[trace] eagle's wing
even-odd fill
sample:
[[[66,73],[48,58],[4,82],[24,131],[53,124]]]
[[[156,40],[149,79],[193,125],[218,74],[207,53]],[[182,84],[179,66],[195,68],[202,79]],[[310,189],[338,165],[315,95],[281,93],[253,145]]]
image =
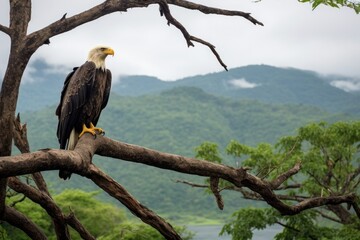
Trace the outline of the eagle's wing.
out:
[[[96,72],[96,68],[94,62],[87,62],[78,68],[75,68],[67,77],[65,81],[63,91],[62,91],[60,103],[56,111],[56,115],[58,115],[59,123],[58,121],[57,135],[60,145],[60,149],[65,149],[67,141],[73,128],[78,124],[79,114],[82,108],[86,103],[91,91],[95,77]]]
[[[112,78],[112,75],[110,70],[105,70],[107,71],[106,76],[107,77],[106,80],[105,88],[103,98],[103,102],[102,100],[100,112],[97,117],[93,120],[93,125],[94,123],[95,127],[99,119],[101,111],[105,108],[108,102],[110,94]]]
[[[108,102],[109,97],[111,88],[112,76],[111,71],[109,70],[107,70],[107,75],[105,91],[103,101],[101,108],[102,109],[104,109],[106,106]]]

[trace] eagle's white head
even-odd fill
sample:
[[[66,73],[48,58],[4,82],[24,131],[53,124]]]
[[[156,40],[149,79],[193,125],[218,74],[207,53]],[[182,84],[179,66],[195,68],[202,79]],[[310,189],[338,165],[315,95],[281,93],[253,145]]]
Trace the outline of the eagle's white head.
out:
[[[91,61],[95,63],[96,67],[96,68],[104,70],[106,69],[105,64],[105,58],[109,55],[115,56],[114,55],[114,51],[112,48],[104,46],[98,46],[89,51],[87,61]]]

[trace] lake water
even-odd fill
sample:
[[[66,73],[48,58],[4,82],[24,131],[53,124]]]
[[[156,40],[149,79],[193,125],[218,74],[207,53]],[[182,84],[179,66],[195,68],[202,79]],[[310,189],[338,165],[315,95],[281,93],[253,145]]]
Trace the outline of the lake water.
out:
[[[194,232],[196,234],[193,239],[194,240],[231,240],[231,236],[228,235],[219,237],[218,235],[222,228],[222,226],[218,225],[204,225],[206,226],[200,225],[202,226],[187,226],[187,229]],[[282,227],[278,226],[274,226],[269,228],[259,231],[258,230],[254,231],[254,234],[252,240],[269,240],[273,239],[275,235],[281,231],[282,231]]]

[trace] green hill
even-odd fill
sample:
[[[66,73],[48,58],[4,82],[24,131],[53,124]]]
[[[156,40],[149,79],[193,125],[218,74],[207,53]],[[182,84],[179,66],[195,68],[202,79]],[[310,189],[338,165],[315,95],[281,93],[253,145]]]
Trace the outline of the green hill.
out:
[[[194,147],[205,141],[217,142],[223,147],[232,139],[236,139],[243,143],[254,145],[260,142],[275,142],[280,136],[293,134],[297,128],[309,122],[323,120],[331,122],[340,119],[349,119],[350,116],[330,114],[317,108],[301,105],[281,105],[267,104],[252,100],[242,100],[230,99],[209,94],[198,88],[190,87],[181,87],[151,95],[146,95],[135,97],[111,95],[109,104],[103,113],[98,125],[105,129],[107,137],[167,152],[189,156],[194,156]],[[129,191],[143,203],[152,209],[174,216],[189,214],[200,216],[207,216],[213,214],[220,214],[212,196],[204,194],[203,190],[189,187],[174,182],[175,179],[188,179],[193,181],[202,182],[204,178],[185,175],[138,164],[97,157],[94,161],[97,165],[126,187]],[[32,150],[43,148],[58,148],[56,137],[56,128],[57,120],[54,114],[55,105],[36,112],[23,114],[22,119],[28,123],[28,133],[30,144]],[[62,181],[57,176],[57,172],[47,172],[46,176],[50,183],[50,187],[58,192],[66,188],[79,187],[86,190],[98,189],[87,180],[73,175],[70,181]],[[225,208],[224,217],[237,208],[254,202],[243,202],[236,193],[225,193]],[[227,163],[232,164],[231,158]]]
[[[286,104],[300,104],[318,107],[327,111],[360,115],[360,96],[359,92],[352,93],[346,92],[331,85],[334,80],[332,77],[323,77],[313,72],[289,68],[280,68],[264,65],[252,65],[231,69],[227,72],[220,72],[190,77],[171,82],[162,81],[155,77],[143,76],[121,76],[119,82],[116,78],[112,87],[112,92],[116,93],[123,96],[138,96],[158,93],[177,87],[196,87],[214,95],[237,99],[247,99],[256,100],[267,103]],[[33,82],[26,81],[21,85],[18,106],[18,111],[39,110],[46,106],[54,105],[58,103],[63,82],[70,69],[59,71],[57,66],[51,66],[40,60],[34,62],[31,66],[34,70],[29,75]],[[349,78],[343,77],[343,79],[350,81]],[[341,79],[342,77],[338,77],[335,79]]]

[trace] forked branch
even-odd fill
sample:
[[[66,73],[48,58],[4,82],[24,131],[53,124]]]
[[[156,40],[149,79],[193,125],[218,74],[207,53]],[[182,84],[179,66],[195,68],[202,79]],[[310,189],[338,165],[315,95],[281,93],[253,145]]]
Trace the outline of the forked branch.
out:
[[[232,183],[237,187],[247,187],[258,194],[270,205],[275,208],[281,213],[285,215],[294,215],[304,210],[330,204],[350,203],[351,205],[355,200],[355,194],[347,194],[340,196],[317,197],[304,200],[294,205],[290,205],[282,201],[275,193],[269,183],[255,176],[248,173],[245,169],[241,168],[237,169],[232,167],[201,160],[161,152],[138,146],[115,141],[103,136],[99,136],[94,140],[92,136],[85,135],[79,141],[75,151],[56,150],[54,149],[34,152],[30,154],[24,154],[16,156],[0,158],[0,177],[7,177],[30,173],[34,171],[41,171],[59,169],[71,171],[84,176],[91,176],[94,172],[94,167],[91,163],[92,156],[96,152],[97,154],[127,161],[136,162],[156,167],[194,175],[209,177],[221,178]]]

